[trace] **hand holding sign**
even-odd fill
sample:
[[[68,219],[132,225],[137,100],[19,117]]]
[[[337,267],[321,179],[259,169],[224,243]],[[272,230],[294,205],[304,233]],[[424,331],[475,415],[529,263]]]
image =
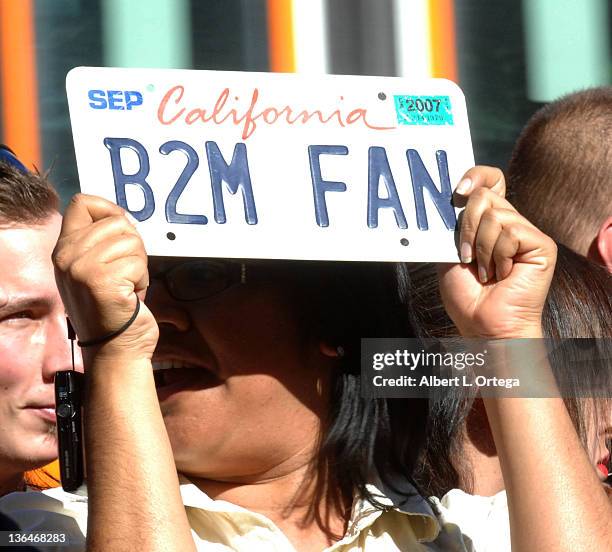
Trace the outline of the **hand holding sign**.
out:
[[[556,257],[556,247],[554,241],[540,231],[516,211],[509,202],[487,188],[478,188],[469,195],[461,230],[461,241],[468,244],[475,253],[477,265],[440,265],[439,271],[441,294],[447,311],[463,336],[495,338],[541,337],[541,314],[553,274]]]
[[[136,294],[143,300],[148,285],[147,256],[140,236],[121,208],[101,198],[79,194],[74,197],[66,210],[59,239],[53,255],[59,289],[80,340],[91,340],[110,333],[123,326],[135,311]],[[157,342],[158,330],[157,325],[150,311],[143,305],[134,323],[121,334],[104,346],[103,351],[116,353],[121,357],[150,358]]]

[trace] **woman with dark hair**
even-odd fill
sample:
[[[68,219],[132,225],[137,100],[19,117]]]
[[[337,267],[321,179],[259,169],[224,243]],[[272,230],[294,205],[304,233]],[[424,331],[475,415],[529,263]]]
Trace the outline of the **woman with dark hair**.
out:
[[[610,349],[612,334],[612,276],[606,270],[559,244],[557,262],[543,312],[542,325],[545,337],[560,340],[550,354],[551,366],[573,424],[599,478],[603,481],[608,477],[610,453],[605,444],[612,434],[612,368],[610,364]],[[423,492],[431,496],[441,497],[446,519],[460,524],[479,549],[487,550],[487,541],[493,550],[510,550],[510,531],[503,475],[487,416],[482,400],[475,400],[465,388],[449,388],[431,405],[425,449],[415,476]],[[419,266],[411,272],[415,295],[414,308],[420,314],[423,331],[429,336],[448,337],[459,334],[443,308],[437,285],[435,271],[429,266]],[[599,339],[600,359],[587,364],[577,363],[584,345],[576,338]]]
[[[124,334],[96,350],[84,348],[85,357],[96,366],[90,374],[86,413],[90,539],[108,546],[108,531],[96,532],[97,521],[105,519],[111,504],[116,517],[118,504],[128,505],[122,497],[139,495],[131,482],[149,480],[152,472],[165,502],[172,503],[175,473],[160,461],[161,453],[142,460],[136,474],[131,470],[129,491],[116,484],[110,494],[100,492],[100,479],[118,483],[116,457],[108,442],[132,424],[139,435],[128,455],[140,458],[138,442],[151,439],[139,434],[156,420],[152,411],[159,398],[162,445],[170,444],[181,478],[183,498],[189,493],[188,522],[203,542],[248,549],[258,546],[286,546],[287,540],[304,548],[321,549],[343,539],[349,547],[360,541],[398,539],[407,544],[433,540],[439,531],[434,513],[412,486],[409,476],[425,434],[427,401],[367,400],[360,395],[360,336],[378,337],[415,335],[410,322],[406,278],[401,265],[366,263],[323,263],[152,258],[134,287],[148,283],[147,298],[140,311],[148,316],[150,307],[157,322],[134,344],[128,334],[142,331],[142,313]],[[97,255],[95,272],[101,273],[100,262],[114,263],[120,271],[129,251],[134,251],[136,269],[144,269],[142,247],[133,227],[119,209],[97,198],[82,198],[67,210],[65,231],[82,215],[100,210],[111,215],[94,224],[95,235],[70,236],[55,256],[60,267],[73,260],[65,257],[72,247]],[[108,399],[133,406],[131,418],[110,416]],[[70,311],[80,336],[87,336],[81,312]],[[396,506],[409,527],[397,528],[397,516],[385,511]],[[149,391],[151,383],[149,353],[155,374],[156,394]],[[388,526],[387,536],[378,537],[371,530]],[[94,460],[113,457],[112,466]],[[143,531],[151,522],[150,516],[143,516]],[[149,489],[149,501],[154,503],[155,489]],[[100,317],[113,316],[110,307]],[[102,238],[104,249],[93,244]],[[95,274],[86,280],[95,286]]]
[[[150,360],[125,358],[132,345],[123,344],[115,365],[125,368],[115,377],[110,369],[90,375],[90,396],[85,406],[90,509],[113,504],[111,496],[96,504],[101,479],[117,484],[117,492],[126,493],[119,483],[125,463],[116,461],[126,440],[121,435],[131,423],[143,440],[150,437],[150,423],[161,411],[166,429],[152,443],[172,446],[175,461],[183,476],[181,492],[189,494],[189,522],[203,537],[250,549],[261,541],[261,532],[267,533],[270,546],[300,539],[319,549],[342,538],[352,517],[353,497],[358,496],[359,527],[347,540],[368,539],[370,525],[393,524],[395,518],[384,511],[394,505],[406,520],[415,520],[413,528],[401,537],[404,542],[435,539],[438,529],[434,513],[413,487],[409,475],[423,441],[427,412],[427,401],[367,400],[360,395],[360,336],[380,337],[413,335],[406,276],[402,265],[367,263],[324,263],[154,258],[148,260],[148,291],[140,309],[154,312],[159,335],[152,361],[155,388],[151,389]],[[96,229],[113,235],[99,261],[99,270],[118,249],[133,247],[136,233],[121,211],[120,215],[103,220]],[[140,447],[138,438],[127,454],[139,459],[129,478],[150,488],[151,473],[162,473],[152,487],[162,486],[169,476],[166,463]],[[103,395],[116,401],[124,393],[152,392],[145,401],[122,400],[121,413],[133,408],[131,417],[109,415],[95,395],[100,384]],[[65,513],[75,517],[85,531],[87,505],[82,496],[56,493],[52,496],[64,501]],[[3,503],[22,512],[49,505],[24,494]],[[112,461],[112,475],[103,473],[95,459],[100,442],[110,446],[102,455]],[[96,349],[95,359],[108,363],[105,346]],[[244,511],[232,504],[248,505],[255,512],[245,518]],[[232,505],[215,517],[219,503]],[[137,369],[141,361],[150,366],[146,374]],[[103,202],[103,208],[118,209]],[[132,491],[121,496],[136,497]]]

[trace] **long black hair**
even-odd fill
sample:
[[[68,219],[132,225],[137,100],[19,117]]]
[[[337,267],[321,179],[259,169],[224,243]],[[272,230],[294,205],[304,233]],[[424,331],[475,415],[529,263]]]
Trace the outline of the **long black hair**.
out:
[[[393,338],[416,337],[421,333],[413,313],[410,282],[405,265],[389,263],[327,262],[296,262],[288,264],[305,331],[317,338],[343,349],[332,376],[329,414],[321,437],[317,470],[325,475],[317,480],[327,481],[327,488],[319,491],[337,505],[357,493],[379,509],[387,508],[367,486],[377,477],[388,487],[401,494],[398,478],[410,479],[424,443],[428,412],[428,401],[424,399],[371,399],[362,397],[360,352],[362,338]],[[314,510],[313,514],[320,520],[320,512]]]

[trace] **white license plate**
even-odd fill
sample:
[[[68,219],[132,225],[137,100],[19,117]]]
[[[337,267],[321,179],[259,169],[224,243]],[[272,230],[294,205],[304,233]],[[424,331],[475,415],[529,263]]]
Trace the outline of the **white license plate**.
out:
[[[455,238],[458,210],[452,205],[451,190],[474,162],[464,96],[456,84],[440,79],[414,81],[398,78],[343,76],[305,76],[288,74],[148,69],[75,68],[67,75],[67,91],[81,188],[83,192],[98,195],[123,206],[139,221],[138,226],[149,255],[293,259],[457,262]]]

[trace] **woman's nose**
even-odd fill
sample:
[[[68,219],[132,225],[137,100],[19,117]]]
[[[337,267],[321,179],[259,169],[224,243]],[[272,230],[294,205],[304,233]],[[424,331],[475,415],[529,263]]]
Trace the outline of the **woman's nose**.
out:
[[[145,303],[149,308],[153,314],[159,326],[168,326],[177,331],[183,332],[188,330],[191,324],[188,310],[186,309],[185,304],[171,297],[162,281],[155,278],[151,278],[145,299]]]

